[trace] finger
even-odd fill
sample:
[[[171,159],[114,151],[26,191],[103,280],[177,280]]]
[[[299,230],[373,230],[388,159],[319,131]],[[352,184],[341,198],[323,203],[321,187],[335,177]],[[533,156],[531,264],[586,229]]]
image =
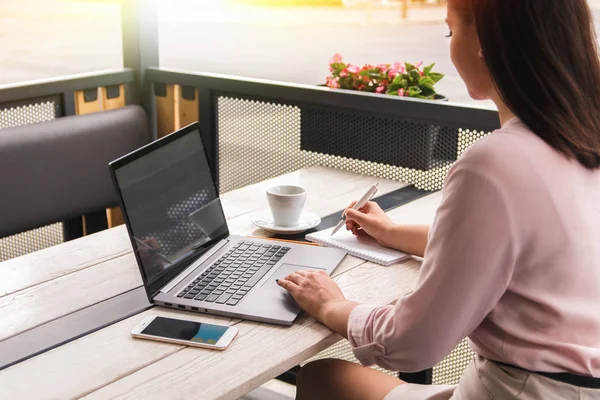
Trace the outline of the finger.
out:
[[[375,210],[379,207],[377,203],[372,201],[369,201],[359,210],[366,214],[370,213]]]
[[[295,283],[290,281],[286,279],[280,279],[275,282],[281,287],[288,291],[293,296],[297,293],[298,287]]]
[[[299,285],[304,278],[305,277],[301,275],[296,272],[294,272],[286,277],[285,279],[294,283],[297,285]]]
[[[358,224],[363,225],[367,222],[369,217],[365,214],[359,211],[350,209],[347,214],[347,218],[348,218],[358,223]]]
[[[299,270],[294,273],[303,277],[306,277],[310,275],[311,270]]]
[[[359,229],[355,235],[359,237],[365,237],[370,236],[367,232],[362,229]]]
[[[368,237],[370,236],[364,229],[358,228],[352,231],[353,234],[358,237]]]
[[[351,230],[356,227],[356,228],[360,227],[356,222],[351,220],[347,220],[346,222],[346,226],[347,230]]]
[[[342,214],[343,215],[345,215],[349,209],[351,209],[356,203],[356,201],[353,201],[349,206],[345,208]]]

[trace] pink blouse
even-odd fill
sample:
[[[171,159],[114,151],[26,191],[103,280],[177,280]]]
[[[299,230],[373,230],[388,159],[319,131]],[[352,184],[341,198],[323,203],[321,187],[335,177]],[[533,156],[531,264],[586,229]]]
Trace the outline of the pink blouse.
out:
[[[473,350],[484,357],[535,371],[576,373],[600,378],[600,170],[591,171],[561,155],[536,136],[519,119],[512,119],[500,129],[472,146],[452,168],[447,178],[442,201],[429,234],[429,241],[415,290],[398,300],[395,306],[360,305],[352,311],[349,321],[348,336],[357,358],[365,365],[377,364],[388,369],[409,372],[430,368],[444,358],[467,335]]]

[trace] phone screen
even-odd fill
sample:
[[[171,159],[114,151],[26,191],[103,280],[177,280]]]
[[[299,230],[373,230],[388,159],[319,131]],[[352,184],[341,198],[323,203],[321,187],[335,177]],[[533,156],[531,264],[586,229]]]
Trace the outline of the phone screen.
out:
[[[206,344],[216,344],[223,335],[228,329],[228,327],[197,322],[160,317],[156,317],[141,333],[143,334],[174,339],[190,341]]]

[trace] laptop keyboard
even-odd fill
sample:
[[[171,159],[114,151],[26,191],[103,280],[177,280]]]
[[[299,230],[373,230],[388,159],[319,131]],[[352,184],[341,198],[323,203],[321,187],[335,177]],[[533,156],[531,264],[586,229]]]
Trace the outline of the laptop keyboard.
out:
[[[234,306],[239,303],[258,281],[288,252],[290,248],[276,245],[263,245],[252,242],[241,241],[225,254],[187,286],[177,297],[229,305]]]

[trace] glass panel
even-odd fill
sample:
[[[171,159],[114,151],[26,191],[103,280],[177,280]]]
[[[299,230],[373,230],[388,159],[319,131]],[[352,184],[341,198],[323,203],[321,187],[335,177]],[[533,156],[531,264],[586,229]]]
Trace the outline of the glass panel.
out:
[[[122,48],[120,10],[118,2],[113,1],[37,0],[0,1],[0,84],[47,78],[108,69],[122,68]]]
[[[438,92],[449,97],[451,101],[474,104],[450,59],[449,39],[445,37],[447,33],[445,0],[413,0],[406,19],[402,17],[401,0],[210,0],[199,2],[184,0],[160,0],[160,50],[161,66],[173,68],[234,75],[313,85],[324,84],[329,73],[328,64],[334,54],[340,53],[345,61],[358,65],[402,62],[436,64],[434,71],[447,75],[436,87]],[[482,105],[492,106],[491,101]]]

